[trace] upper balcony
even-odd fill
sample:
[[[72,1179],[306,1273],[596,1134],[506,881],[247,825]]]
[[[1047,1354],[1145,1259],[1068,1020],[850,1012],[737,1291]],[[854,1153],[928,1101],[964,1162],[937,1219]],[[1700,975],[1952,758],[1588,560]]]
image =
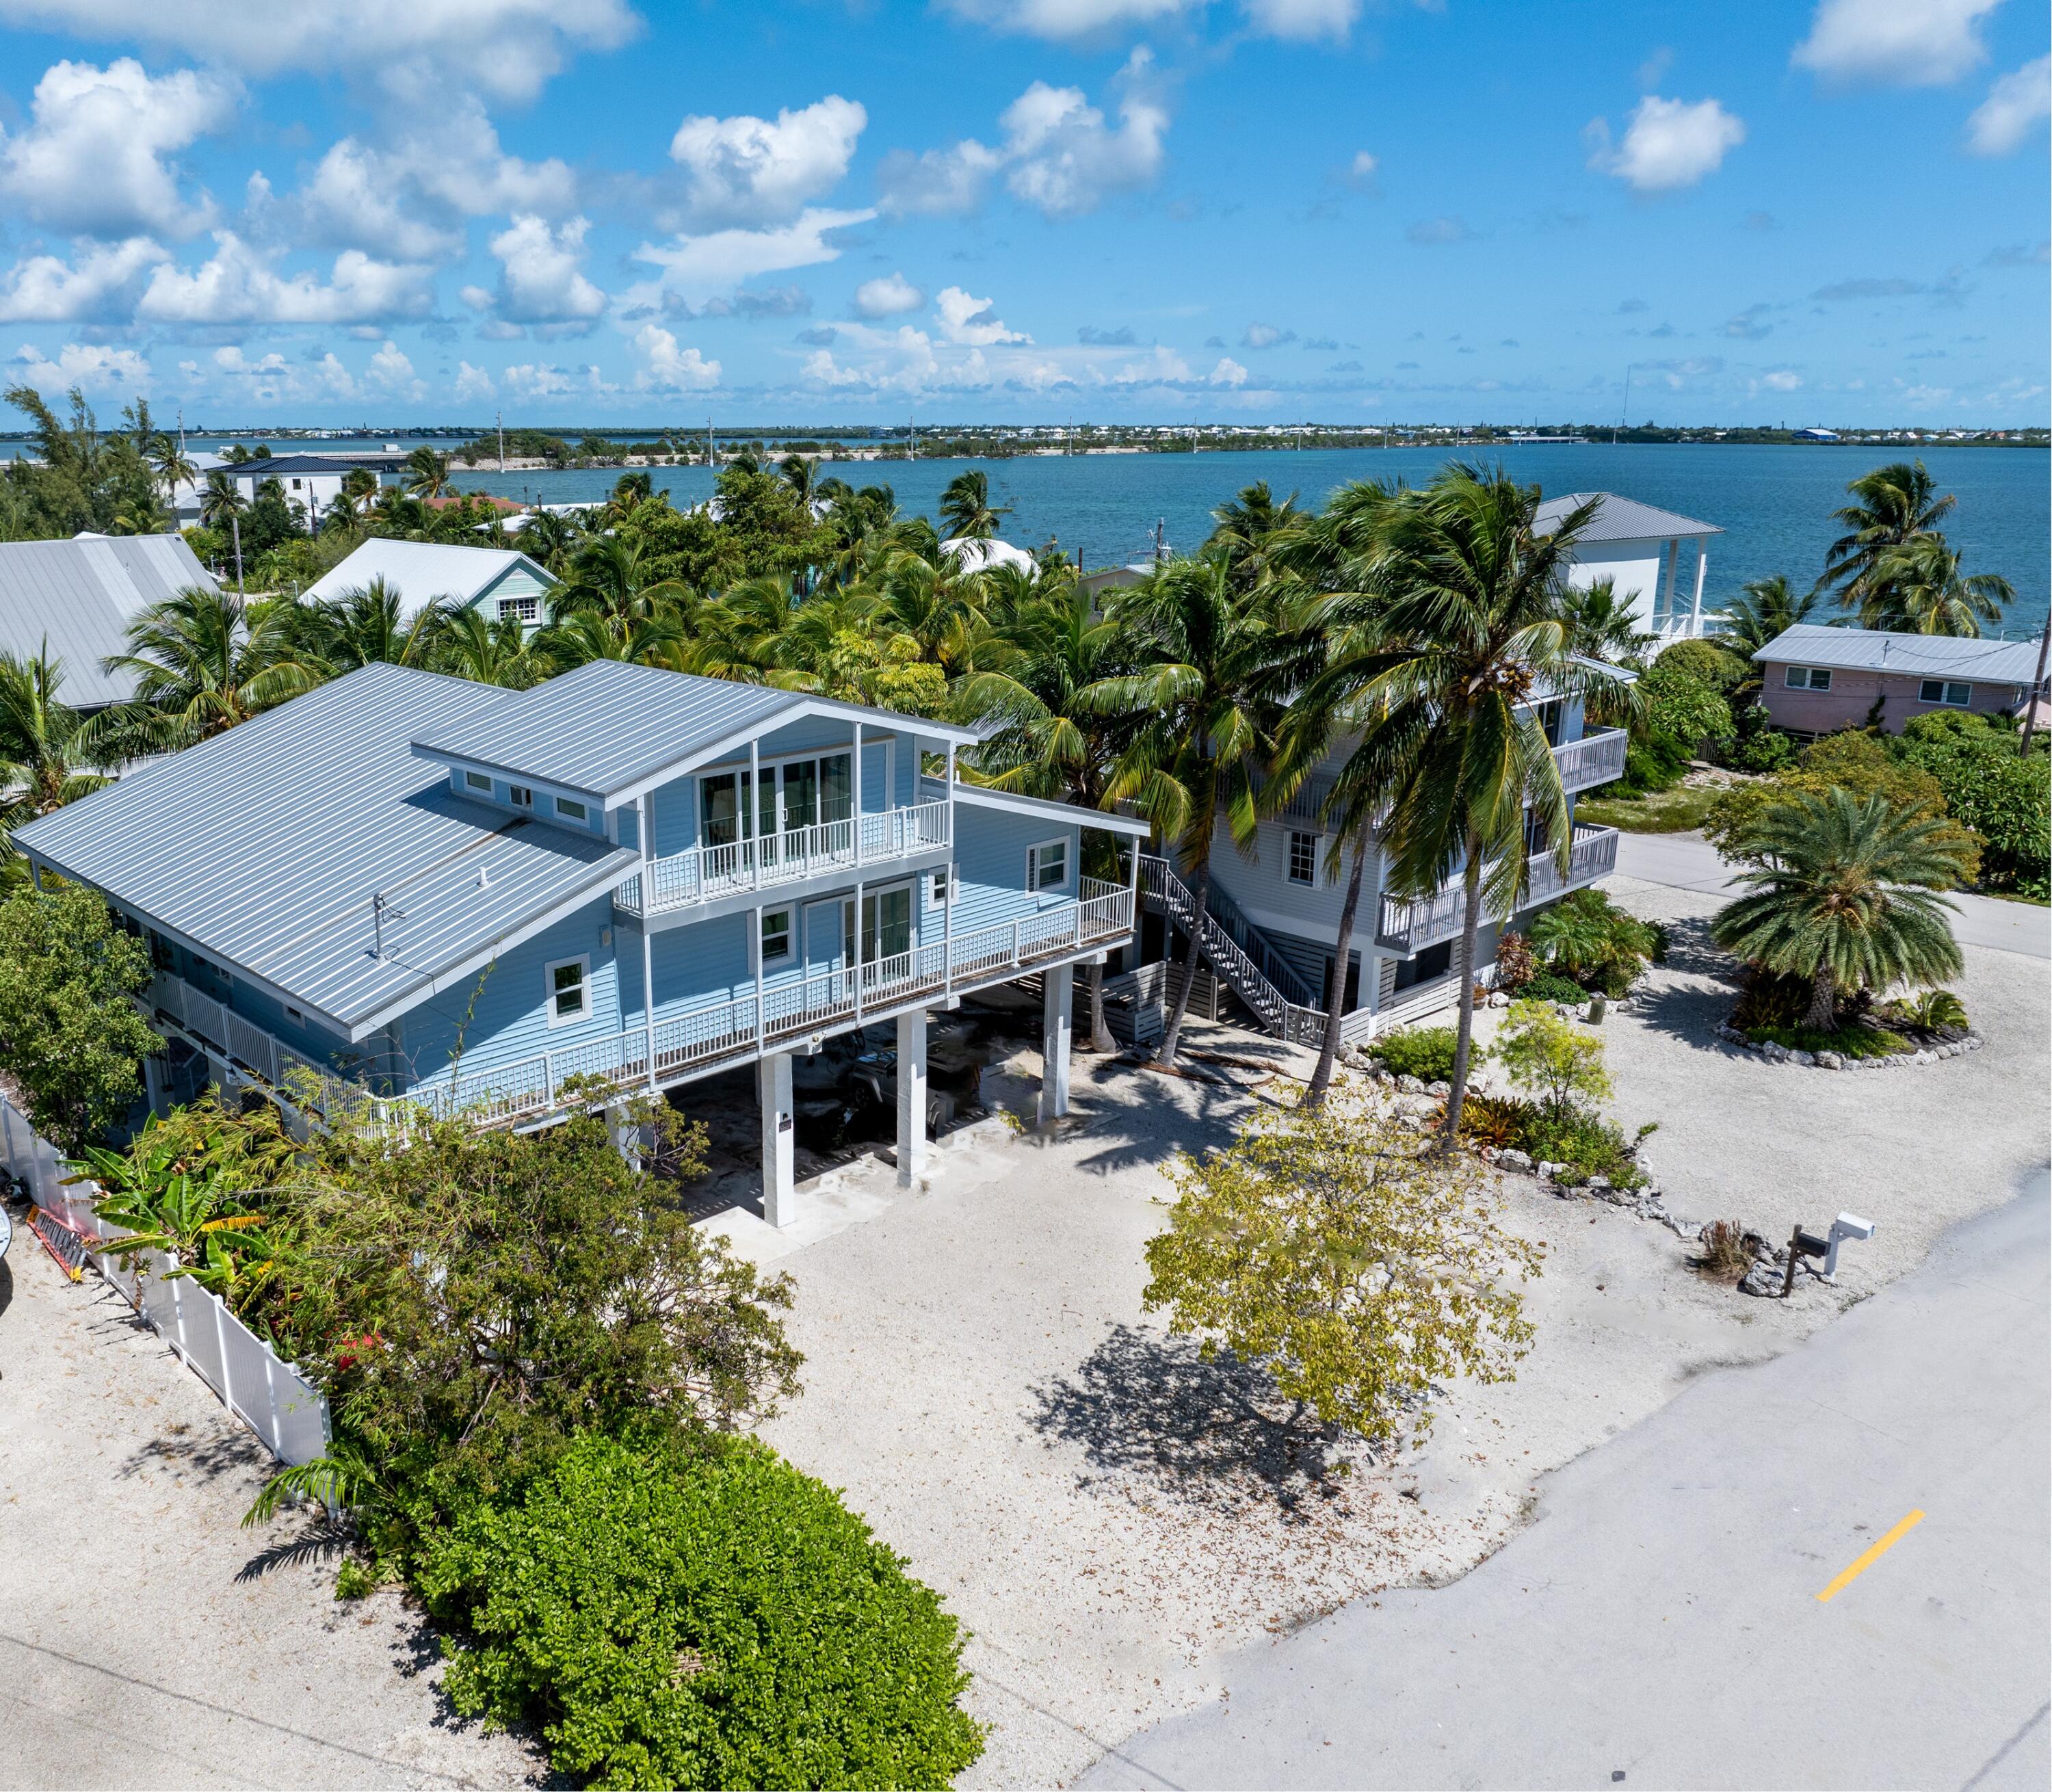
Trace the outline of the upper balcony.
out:
[[[940,800],[700,847],[648,860],[646,871],[625,881],[614,894],[617,908],[638,917],[652,916],[809,879],[824,874],[883,866],[952,845],[952,804]]]
[[[1385,949],[1408,956],[1459,937],[1463,929],[1465,894],[1462,882],[1456,878],[1430,898],[1415,901],[1386,895],[1381,898],[1376,941]],[[1552,852],[1533,854],[1527,862],[1527,888],[1518,905],[1520,911],[1589,885],[1615,870],[1619,835],[1614,828],[1577,826],[1574,830],[1568,871],[1563,875]]]
[[[1569,795],[1612,781],[1623,774],[1628,740],[1627,730],[1611,729],[1584,736],[1579,740],[1555,748],[1554,753],[1563,790]]]

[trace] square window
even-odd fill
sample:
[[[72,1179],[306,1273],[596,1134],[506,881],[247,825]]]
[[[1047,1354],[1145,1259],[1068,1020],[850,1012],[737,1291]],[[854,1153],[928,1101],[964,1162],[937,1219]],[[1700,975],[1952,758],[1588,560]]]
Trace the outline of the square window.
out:
[[[1831,686],[1832,673],[1829,669],[1811,668],[1809,674],[1809,688],[1813,691],[1828,691]]]
[[[509,800],[515,808],[531,809],[534,800],[531,788],[517,784],[511,784],[509,788]]]
[[[562,818],[581,823],[587,822],[589,816],[588,807],[585,803],[575,800],[558,796],[554,799],[555,812]]]
[[[546,968],[546,997],[548,1004],[548,1023],[552,1027],[585,1019],[589,1011],[589,956],[582,957],[552,964]]]
[[[1289,835],[1286,873],[1288,881],[1299,885],[1310,885],[1314,882],[1318,836],[1311,833],[1292,831]]]
[[[1028,888],[1032,893],[1066,888],[1068,882],[1068,860],[1069,843],[1066,840],[1051,840],[1028,848]]]
[[[488,794],[492,792],[493,781],[490,776],[468,771],[464,774],[464,780],[467,788]]]
[[[765,911],[762,918],[761,944],[762,962],[765,967],[790,958],[792,953],[793,913],[789,908]]]
[[[523,623],[538,620],[538,597],[531,596],[499,599],[497,604],[497,614],[499,620],[516,620]]]
[[[946,867],[935,871],[932,874],[931,886],[931,901],[936,906],[945,905],[950,898],[951,879],[950,872]]]
[[[1784,683],[1786,687],[1794,689],[1807,688],[1808,672],[1806,667],[1791,666],[1785,668]]]

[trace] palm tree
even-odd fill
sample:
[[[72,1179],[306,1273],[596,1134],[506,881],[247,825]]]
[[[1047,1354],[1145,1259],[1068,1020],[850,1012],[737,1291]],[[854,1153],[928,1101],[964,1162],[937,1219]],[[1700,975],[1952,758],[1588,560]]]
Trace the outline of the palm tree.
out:
[[[1860,606],[1860,620],[1864,628],[1933,636],[1978,637],[1981,624],[1999,622],[2005,607],[2015,599],[2009,581],[1994,574],[1961,575],[1960,554],[1949,547],[1942,534],[1923,534],[1882,553],[1874,563],[1869,597]]]
[[[121,758],[178,750],[223,731],[321,683],[323,672],[294,648],[290,605],[246,607],[238,594],[189,588],[140,612],[128,627],[130,652],[108,659],[105,667],[134,675],[135,696],[92,718],[81,735],[82,749]]]
[[[1812,992],[1805,1025],[1826,1033],[1835,1028],[1840,992],[1883,990],[1897,983],[1934,984],[1960,975],[1963,961],[1945,914],[1953,906],[1936,893],[1957,885],[1964,848],[1944,820],[1890,804],[1878,792],[1861,798],[1837,788],[1800,794],[1765,808],[1730,850],[1755,865],[1739,875],[1751,890],[1712,918],[1711,933],[1721,946],[1773,973],[1808,978]]]
[[[825,497],[818,471],[820,463],[817,457],[792,453],[785,456],[778,464],[778,471],[796,499],[809,511],[813,503]]]
[[[358,516],[366,514],[379,494],[381,483],[377,474],[368,468],[358,467],[351,469],[343,477],[339,495]]]
[[[1272,548],[1292,539],[1306,519],[1296,504],[1296,493],[1277,503],[1266,481],[1259,481],[1241,490],[1235,499],[1221,504],[1212,512],[1216,526],[1204,547],[1224,552],[1235,567],[1236,577],[1247,586],[1257,582],[1268,570]]]
[[[694,593],[679,581],[652,577],[652,565],[640,541],[613,534],[596,538],[578,550],[570,562],[569,579],[551,595],[551,612],[559,619],[572,611],[586,611],[617,620],[650,618],[669,610],[684,608],[694,602]]]
[[[372,663],[424,666],[433,658],[438,636],[452,607],[446,598],[433,600],[409,618],[401,594],[379,575],[363,586],[346,590],[319,604],[298,608],[296,620],[307,660],[336,675]]]
[[[793,597],[788,579],[767,573],[738,581],[699,608],[693,618],[690,638],[679,654],[679,669],[705,676],[750,683],[777,683],[789,644],[785,636],[793,618]]]
[[[1239,588],[1228,557],[1216,554],[1173,561],[1117,595],[1106,608],[1106,620],[1125,636],[1137,668],[1096,680],[1078,700],[1102,714],[1128,718],[1134,727],[1114,765],[1106,796],[1112,804],[1132,800],[1163,839],[1177,841],[1195,902],[1183,977],[1155,1061],[1173,1063],[1195,979],[1209,902],[1211,854],[1222,808],[1236,843],[1245,846],[1255,837],[1255,773],[1271,751],[1275,718],[1300,666],[1291,642],[1277,628],[1267,597]]]
[[[433,669],[510,689],[525,690],[544,680],[555,669],[543,650],[537,648],[523,624],[515,616],[491,621],[479,609],[464,607],[448,614],[433,646]]]
[[[84,719],[61,700],[62,661],[50,658],[46,638],[38,655],[25,660],[0,650],[0,854],[12,857],[14,829],[96,790],[109,781],[88,767],[100,763],[81,740]]]
[[[194,463],[190,459],[177,437],[160,432],[151,438],[145,452],[147,458],[163,491],[166,504],[174,503],[178,487],[197,482],[197,471]]]
[[[109,533],[118,535],[138,535],[170,532],[171,517],[152,494],[139,495],[123,499],[116,507],[109,523]]]
[[[513,544],[547,570],[560,577],[565,573],[577,544],[579,530],[574,522],[561,513],[537,509],[530,512]]]
[[[437,498],[446,495],[450,487],[450,457],[424,444],[410,452],[406,463],[406,489],[410,495],[421,499]]]
[[[1561,606],[1572,549],[1597,506],[1580,505],[1545,534],[1536,530],[1539,488],[1518,486],[1500,470],[1452,465],[1420,491],[1382,487],[1357,505],[1369,550],[1357,559],[1351,589],[1326,593],[1304,605],[1298,620],[1326,636],[1326,663],[1306,682],[1300,702],[1312,711],[1335,713],[1359,734],[1338,775],[1364,805],[1380,795],[1385,888],[1400,897],[1430,898],[1458,874],[1463,890],[1455,1057],[1441,1142],[1448,1149],[1457,1137],[1472,1050],[1474,947],[1485,906],[1507,917],[1529,884],[1527,815],[1564,871],[1571,846],[1569,812],[1554,757],[1533,706],[1543,698],[1583,696],[1607,675],[1574,655]]]
[[[973,769],[990,787],[1097,809],[1109,809],[1115,764],[1131,730],[1131,718],[1105,710],[1086,696],[1094,685],[1129,669],[1122,631],[1095,615],[1094,599],[1075,581],[1035,591],[997,640],[998,667],[972,673],[957,687],[956,709],[961,720],[994,729],[973,755]],[[1102,1052],[1114,1050],[1103,1015],[1103,964],[1094,961],[1087,968],[1090,1049]]]
[[[1808,622],[1827,595],[1824,586],[1818,586],[1797,597],[1785,575],[1777,574],[1746,581],[1741,597],[1729,602],[1721,614],[1722,628],[1716,639],[1752,664],[1752,655],[1792,627]]]
[[[237,589],[244,585],[244,571],[238,519],[249,508],[237,482],[229,474],[218,469],[210,473],[201,499],[202,522],[217,530],[225,519],[232,532]]]
[[[1584,588],[1568,585],[1561,593],[1560,611],[1568,629],[1570,651],[1621,667],[1643,670],[1650,651],[1658,644],[1658,636],[1640,630],[1630,600],[1619,598],[1612,577],[1597,577]]]
[[[1859,610],[1878,594],[1874,589],[1878,561],[1889,550],[1905,546],[1916,535],[1931,533],[1956,506],[1952,495],[1938,495],[1921,460],[1885,465],[1849,483],[1846,490],[1856,502],[1835,512],[1834,519],[1846,526],[1847,532],[1829,546],[1821,586],[1839,586],[1839,601],[1845,609]]]
[[[949,538],[989,538],[996,534],[1000,518],[1009,513],[1009,506],[993,508],[989,503],[987,477],[981,469],[969,469],[958,475],[946,487],[938,508]]]
[[[535,648],[559,669],[568,670],[601,659],[648,665],[663,665],[672,663],[684,636],[678,622],[668,616],[626,616],[583,609],[564,616],[536,638]]]

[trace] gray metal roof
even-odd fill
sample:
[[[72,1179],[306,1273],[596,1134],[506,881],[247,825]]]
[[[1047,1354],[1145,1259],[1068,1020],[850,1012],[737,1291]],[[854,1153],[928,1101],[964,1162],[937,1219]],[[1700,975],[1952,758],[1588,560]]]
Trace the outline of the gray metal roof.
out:
[[[1846,668],[2030,686],[2036,673],[2037,643],[1935,636],[1803,624],[1789,628],[1754,654],[1756,662]]]
[[[307,455],[253,457],[241,462],[219,461],[208,471],[225,471],[237,479],[254,478],[260,481],[268,477],[318,475],[344,475],[355,469],[356,462]]]
[[[124,700],[133,695],[133,675],[104,670],[103,660],[128,651],[127,624],[139,612],[190,585],[212,591],[217,587],[182,537],[173,535],[107,537],[88,534],[68,539],[0,543],[0,648],[25,659],[47,651],[63,665],[62,698],[73,707],[91,708]]]
[[[612,887],[637,861],[606,841],[469,802],[451,793],[445,773],[413,755],[409,742],[424,730],[473,726],[519,702],[513,692],[410,668],[376,664],[355,671],[194,748],[161,761],[17,832],[15,841],[33,857],[93,885],[202,952],[358,1036],[580,902]],[[373,892],[401,912],[384,922],[385,957],[374,957]]]
[[[488,715],[417,733],[413,744],[422,754],[488,768],[611,801],[697,755],[805,715],[826,714],[899,731],[972,745],[976,737],[965,729],[766,687],[705,678],[622,662],[599,660],[547,681]]]
[[[1143,839],[1152,834],[1151,824],[1142,820],[1125,814],[981,786],[958,781],[954,788],[957,802],[1046,820],[1054,825],[1072,825],[1102,829]],[[949,792],[946,780],[924,775],[920,781],[922,799],[930,801],[945,800]]]
[[[1536,509],[1535,527],[1539,534],[1550,533],[1570,511],[1593,499],[1600,507],[1576,539],[1584,545],[1619,541],[1709,536],[1723,532],[1722,528],[1615,494],[1577,492],[1544,499]]]
[[[302,596],[306,601],[323,601],[367,586],[378,578],[400,598],[403,611],[410,616],[437,598],[448,598],[466,606],[513,570],[523,569],[533,575],[545,592],[562,582],[538,563],[519,550],[374,538],[365,542],[307,589]]]

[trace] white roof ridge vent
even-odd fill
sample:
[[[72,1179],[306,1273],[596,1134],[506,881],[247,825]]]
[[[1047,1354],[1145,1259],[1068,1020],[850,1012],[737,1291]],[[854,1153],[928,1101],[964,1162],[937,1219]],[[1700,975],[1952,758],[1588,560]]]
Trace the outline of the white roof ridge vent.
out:
[[[488,865],[480,864],[476,880],[476,887],[481,890],[491,888],[491,878]]]

